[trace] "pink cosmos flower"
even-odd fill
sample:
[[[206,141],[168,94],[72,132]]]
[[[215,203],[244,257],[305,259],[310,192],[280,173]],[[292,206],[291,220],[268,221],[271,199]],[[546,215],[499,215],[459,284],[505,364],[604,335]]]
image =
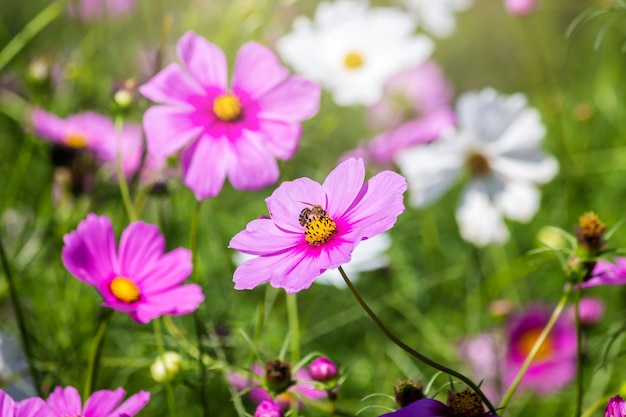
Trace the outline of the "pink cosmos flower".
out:
[[[283,413],[280,405],[270,400],[263,400],[257,407],[254,414],[254,417],[282,417]]]
[[[605,409],[605,417],[626,417],[626,403],[620,395],[615,395],[609,399],[609,401]]]
[[[52,393],[48,396],[47,403],[53,410],[55,416],[74,416],[97,417],[119,417],[124,416],[131,417],[138,413],[148,402],[150,398],[150,392],[142,391],[131,396],[127,400],[120,404],[125,394],[124,388],[119,388],[115,391],[107,390],[102,390],[94,392],[86,402],[84,408],[79,394],[75,387],[68,386],[64,388],[56,387]]]
[[[533,12],[537,6],[537,0],[504,0],[506,12],[511,15],[520,16],[529,14]]]
[[[191,252],[181,247],[165,254],[165,240],[156,226],[139,221],[131,223],[122,234],[118,251],[115,244],[115,235],[110,221],[107,217],[89,214],[86,219],[80,222],[76,230],[64,236],[65,245],[62,251],[62,258],[65,266],[72,275],[97,289],[104,299],[103,306],[127,313],[134,320],[139,323],[146,323],[155,318],[165,314],[182,315],[193,312],[204,299],[200,286],[194,284],[180,285],[189,275],[192,269]]]
[[[622,285],[626,284],[626,257],[615,258],[615,263],[613,263],[603,260],[598,262],[594,268],[591,279],[582,283],[581,288],[588,288],[606,285]]]
[[[328,269],[336,268],[350,261],[352,251],[362,241],[390,229],[395,223],[398,215],[404,211],[403,194],[407,187],[406,180],[397,173],[386,171],[379,173],[364,184],[365,172],[363,160],[349,159],[339,164],[328,176],[322,185],[308,178],[301,178],[281,184],[266,201],[270,215],[270,219],[259,219],[251,221],[244,230],[233,237],[229,247],[250,254],[259,256],[244,263],[236,269],[234,275],[235,289],[251,289],[264,282],[269,282],[274,287],[284,288],[288,293],[295,293],[310,287],[316,277]]]
[[[83,20],[91,20],[100,18],[106,16],[120,16],[132,12],[136,6],[136,0],[78,0],[74,1],[71,1],[68,7],[68,13],[73,17],[77,17]]]
[[[582,297],[579,302],[579,315],[580,321],[583,326],[591,326],[597,324],[602,318],[604,311],[604,305],[601,299],[590,297]],[[566,316],[570,321],[575,322],[575,308],[573,304],[566,312]]]
[[[301,134],[301,121],[317,114],[321,87],[299,76],[290,76],[288,70],[281,65],[274,53],[262,45],[252,42],[246,44],[238,51],[231,87],[227,84],[227,67],[225,55],[218,47],[192,32],[188,32],[178,41],[178,55],[185,68],[172,63],[139,88],[140,93],[151,100],[160,104],[147,110],[143,121],[149,153],[157,157],[165,157],[183,149],[182,159],[183,181],[194,193],[199,200],[218,195],[227,176],[234,188],[242,190],[257,190],[278,180],[279,174],[276,158],[289,159],[295,154]]]
[[[7,393],[0,389],[0,416],[5,417],[55,417],[57,416],[49,406],[40,398],[29,398],[16,403]]]

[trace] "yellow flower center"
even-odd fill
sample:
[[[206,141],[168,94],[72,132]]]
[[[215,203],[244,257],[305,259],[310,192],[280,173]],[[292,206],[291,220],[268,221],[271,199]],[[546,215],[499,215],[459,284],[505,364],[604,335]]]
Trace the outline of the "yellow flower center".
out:
[[[79,132],[72,132],[67,136],[63,142],[66,146],[74,148],[83,148],[87,146],[88,145],[88,141],[87,140],[83,134]]]
[[[350,52],[345,56],[344,60],[344,64],[348,69],[353,70],[357,69],[363,66],[364,62],[362,55],[356,52]]]
[[[529,354],[536,341],[541,333],[541,329],[532,329],[525,332],[521,335],[517,344],[518,349],[526,356]],[[535,356],[534,361],[542,361],[550,358],[554,352],[554,344],[552,339],[548,336],[542,344]]]
[[[308,207],[302,210],[299,216],[299,221],[302,226],[306,226],[304,232],[306,241],[312,246],[319,246],[329,241],[336,234],[336,223],[328,216],[326,211],[321,206],[316,204],[309,208]]]
[[[468,167],[470,171],[473,176],[482,176],[488,174],[491,170],[489,162],[485,156],[477,152],[471,152],[467,157],[466,162]]]
[[[448,401],[449,413],[452,417],[481,417],[485,412],[484,407],[481,399],[475,392],[468,390],[464,390],[453,395]]]
[[[114,278],[110,284],[110,289],[114,296],[119,300],[124,302],[131,303],[136,301],[140,298],[140,293],[139,289],[135,283],[129,279],[121,276]]]
[[[242,112],[242,108],[239,99],[235,95],[228,93],[227,94],[221,95],[216,98],[213,103],[213,112],[220,120],[229,122],[235,120],[240,117]]]

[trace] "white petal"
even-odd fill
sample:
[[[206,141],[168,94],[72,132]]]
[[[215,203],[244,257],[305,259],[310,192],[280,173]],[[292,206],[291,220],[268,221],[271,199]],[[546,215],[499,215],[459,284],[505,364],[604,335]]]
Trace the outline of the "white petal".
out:
[[[461,203],[456,213],[456,217],[462,238],[480,247],[484,246],[490,243],[502,243],[508,240],[509,234],[500,212],[490,199],[486,184],[481,181],[473,181],[465,191],[462,198]]]
[[[497,139],[488,145],[489,152],[493,155],[522,150],[536,150],[545,136],[546,130],[544,126],[541,122],[541,117],[538,111],[533,108],[527,108],[518,114],[514,119],[509,121],[509,124]]]
[[[518,182],[509,181],[506,182],[503,190],[495,196],[495,204],[504,215],[508,218],[522,222],[527,222],[535,215],[539,208],[540,204],[540,194],[537,188],[531,185]]]
[[[548,156],[538,152],[533,152],[526,154],[520,154],[508,156],[500,156],[490,160],[490,167],[496,172],[509,181],[526,182],[536,184],[542,184],[552,180],[557,173],[559,168],[558,163],[554,157]]]

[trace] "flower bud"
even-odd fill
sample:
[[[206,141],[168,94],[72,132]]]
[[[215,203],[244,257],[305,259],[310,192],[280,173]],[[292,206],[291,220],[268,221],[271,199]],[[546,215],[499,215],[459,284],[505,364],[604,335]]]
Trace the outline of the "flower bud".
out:
[[[291,375],[291,368],[289,364],[283,361],[277,359],[266,363],[265,370],[265,378],[269,390],[275,393],[279,393],[285,390],[292,384]]]
[[[283,415],[281,408],[278,404],[270,400],[263,400],[257,407],[254,414],[254,417],[282,417]]]
[[[155,381],[161,383],[172,380],[180,371],[182,364],[182,358],[179,354],[169,351],[156,358],[150,368],[151,375]]]
[[[620,395],[616,395],[611,397],[605,409],[605,417],[626,417],[626,412],[624,411],[626,408],[626,403]]]
[[[510,15],[519,16],[526,15],[532,13],[535,9],[537,5],[537,0],[505,0],[505,6],[506,10]]]
[[[312,361],[309,367],[310,374],[312,379],[317,381],[324,382],[336,378],[338,371],[337,365],[328,358],[326,357],[319,357]]]
[[[398,381],[394,389],[394,394],[396,402],[401,408],[413,403],[424,398],[423,387],[421,381],[415,382],[410,378],[406,381]]]

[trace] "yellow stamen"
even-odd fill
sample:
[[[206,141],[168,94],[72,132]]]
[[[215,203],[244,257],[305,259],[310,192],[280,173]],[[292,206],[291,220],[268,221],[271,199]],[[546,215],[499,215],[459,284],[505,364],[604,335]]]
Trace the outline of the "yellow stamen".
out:
[[[482,176],[488,174],[491,170],[489,162],[485,156],[481,154],[476,152],[471,152],[467,157],[466,162],[469,169],[472,175],[477,176]]]
[[[87,146],[88,142],[84,135],[78,132],[73,132],[67,136],[63,142],[66,146],[74,148],[83,148]]]
[[[329,241],[336,233],[336,224],[329,216],[325,215],[317,216],[310,219],[306,224],[306,228],[304,232],[306,241],[312,246],[319,246]]]
[[[242,109],[239,99],[234,95],[229,93],[227,94],[221,95],[216,98],[213,103],[213,111],[220,120],[229,122],[233,121],[240,117]]]
[[[345,56],[344,60],[344,64],[348,69],[353,70],[357,69],[363,66],[364,62],[363,56],[360,54],[356,52],[350,52]]]
[[[541,333],[541,329],[532,329],[525,332],[521,335],[517,344],[520,351],[526,356],[529,354],[536,341]],[[535,356],[534,361],[542,361],[548,359],[552,356],[554,352],[553,340],[549,337],[545,339],[545,340],[537,352]]]
[[[119,300],[124,302],[131,303],[136,301],[140,298],[140,293],[139,289],[135,283],[129,279],[121,276],[120,276],[113,279],[110,285],[110,289],[114,296]]]

